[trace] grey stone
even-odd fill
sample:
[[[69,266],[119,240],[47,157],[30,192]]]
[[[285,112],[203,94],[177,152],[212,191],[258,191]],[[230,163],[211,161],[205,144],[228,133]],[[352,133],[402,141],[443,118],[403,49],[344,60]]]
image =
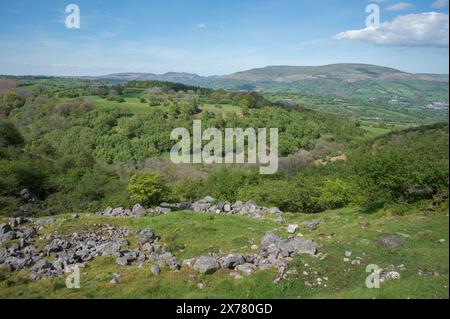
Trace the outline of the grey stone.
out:
[[[193,268],[199,272],[202,273],[207,274],[211,274],[218,270],[220,266],[216,258],[211,256],[200,256],[195,262]]]
[[[106,216],[111,215],[111,214],[113,210],[113,208],[111,207],[107,207],[102,213],[101,211],[101,215],[105,215]]]
[[[116,260],[116,264],[120,265],[121,266],[127,266],[128,264],[128,258],[126,257],[118,257]]]
[[[222,262],[222,266],[223,268],[234,269],[236,266],[241,265],[245,263],[245,259],[244,259],[243,255],[239,254],[230,254],[224,258]]]
[[[403,245],[403,243],[398,237],[393,235],[388,235],[390,236],[384,236],[377,239],[376,242],[380,245],[385,246],[391,248],[395,248],[399,247]]]
[[[297,231],[298,227],[298,224],[291,224],[286,227],[286,231],[291,234],[293,234]]]
[[[11,256],[7,258],[6,259],[4,263],[4,264],[9,265],[13,270],[18,271],[24,268],[25,268],[26,265],[28,261],[26,258],[20,258],[12,256]]]
[[[273,214],[280,214],[283,212],[277,207],[270,207],[272,208],[268,208],[267,211],[268,213]]]
[[[246,263],[242,265],[238,265],[235,269],[240,272],[247,276],[251,275],[253,271],[257,269],[258,268],[254,265],[249,263]]]
[[[115,256],[119,254],[121,245],[117,242],[106,242],[95,247],[96,251],[102,256]]]
[[[137,241],[140,246],[142,246],[147,243],[153,243],[156,239],[157,238],[154,233],[152,229],[146,228],[138,233],[137,237]]]
[[[159,267],[158,266],[153,264],[152,266],[151,264],[151,271],[154,275],[159,276],[161,272]]]
[[[1,224],[0,225],[0,236],[5,234],[11,231],[12,231],[12,229],[10,225],[8,224],[3,223]]]
[[[144,216],[146,213],[146,211],[144,207],[139,204],[135,204],[132,209],[132,215],[137,216]]]
[[[26,229],[23,232],[21,237],[25,239],[29,239],[35,237],[37,234],[35,229],[31,227]]]
[[[31,269],[34,272],[40,272],[44,270],[53,268],[51,263],[44,259],[41,259],[34,264]]]
[[[277,245],[281,240],[279,236],[272,232],[269,232],[265,234],[261,240],[261,248],[264,249],[268,248],[271,244],[273,244]]]
[[[313,220],[314,221],[307,221],[302,223],[303,225],[311,231],[312,231],[316,230],[319,223],[317,221]]]
[[[117,273],[114,273],[113,276],[112,281],[111,279],[110,284],[118,284],[120,283],[121,275]]]
[[[153,209],[154,213],[158,214],[163,215],[167,214],[171,212],[171,209],[169,208],[157,207],[154,210]]]
[[[118,207],[120,208],[115,208],[111,211],[110,215],[111,213],[111,216],[120,216],[124,214],[124,210],[123,207]]]
[[[314,242],[310,240],[298,238],[295,238],[291,240],[283,240],[281,244],[279,245],[281,250],[284,257],[286,257],[298,254],[306,254],[315,255],[317,251],[317,244]]]
[[[10,231],[1,235],[0,236],[0,243],[4,243],[8,241],[13,240],[17,238],[16,233],[15,231]]]

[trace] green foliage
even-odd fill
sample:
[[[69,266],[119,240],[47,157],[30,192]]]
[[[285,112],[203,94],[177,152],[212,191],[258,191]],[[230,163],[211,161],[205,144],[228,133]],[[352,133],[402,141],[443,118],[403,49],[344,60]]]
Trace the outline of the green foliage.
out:
[[[351,154],[349,164],[356,175],[355,181],[364,196],[366,202],[390,202],[402,199],[409,201],[424,198],[429,198],[439,190],[448,189],[449,168],[448,163],[449,154],[448,149],[448,126],[441,127],[431,127],[427,129],[421,128],[400,134],[393,135],[379,140],[374,144],[365,146]]]
[[[219,168],[214,170],[209,174],[206,187],[209,193],[214,197],[221,200],[231,201],[235,201],[239,199],[238,192],[240,188],[246,185],[250,185],[255,183],[260,177],[256,171],[247,171],[236,169],[232,169],[224,167]]]
[[[191,203],[207,195],[207,190],[205,186],[205,181],[200,178],[185,178],[178,181],[172,186],[171,191],[171,196],[174,201],[179,201],[184,202]]]
[[[22,136],[14,124],[8,121],[0,119],[0,147],[16,146],[20,146],[24,144],[24,140]]]
[[[3,102],[5,105],[11,109],[23,107],[25,103],[25,98],[21,97],[21,96],[14,92],[8,92],[3,95]]]
[[[152,173],[138,172],[131,177],[128,186],[128,192],[129,192],[131,201],[135,203],[139,203],[143,205],[150,206],[157,204],[164,200],[165,196],[167,196],[167,187],[166,182],[162,175],[158,173]]]

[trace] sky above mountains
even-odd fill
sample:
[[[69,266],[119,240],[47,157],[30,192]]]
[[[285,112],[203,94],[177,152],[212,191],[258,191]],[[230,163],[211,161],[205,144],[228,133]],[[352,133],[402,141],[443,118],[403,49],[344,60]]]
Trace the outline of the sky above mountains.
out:
[[[49,0],[1,0],[0,5],[0,74],[67,75],[98,75],[116,72],[145,72],[162,73],[170,71],[190,72],[204,75],[225,74],[268,65],[321,65],[335,63],[365,63],[387,66],[414,73],[448,73],[449,43],[448,0],[413,0],[405,2],[390,0],[234,0],[221,1],[209,0],[135,0],[131,1],[119,0],[72,0],[80,8],[80,28],[67,28],[65,21],[69,14],[64,11],[70,2]],[[366,20],[370,13],[365,12],[369,4],[376,4],[380,11],[380,25],[366,27]]]

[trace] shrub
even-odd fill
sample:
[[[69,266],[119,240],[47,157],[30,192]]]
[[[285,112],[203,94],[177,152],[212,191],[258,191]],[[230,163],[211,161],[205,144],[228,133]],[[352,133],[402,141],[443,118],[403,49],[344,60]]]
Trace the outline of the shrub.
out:
[[[13,123],[4,120],[0,120],[0,147],[15,146],[19,146],[23,145],[24,141],[23,137]]]
[[[135,203],[139,203],[143,205],[150,206],[155,204],[159,204],[162,200],[163,202],[165,195],[167,198],[167,189],[166,182],[162,176],[158,173],[152,173],[138,172],[132,176],[129,182],[128,187],[128,191],[130,195],[130,199]]]

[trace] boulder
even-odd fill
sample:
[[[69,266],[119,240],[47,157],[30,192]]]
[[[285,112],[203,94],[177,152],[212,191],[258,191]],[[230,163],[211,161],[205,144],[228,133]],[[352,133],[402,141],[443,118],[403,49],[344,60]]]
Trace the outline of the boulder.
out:
[[[316,230],[319,223],[317,221],[313,220],[311,221],[307,221],[302,223],[305,227],[311,231],[312,231]]]
[[[271,214],[280,214],[283,212],[277,207],[273,207],[269,208],[265,211]]]
[[[297,231],[298,227],[298,224],[291,224],[286,227],[286,231],[291,234],[293,234]]]
[[[244,259],[243,255],[239,254],[230,254],[224,258],[222,262],[222,266],[223,268],[234,269],[236,266],[241,265],[245,263],[245,259]]]
[[[223,207],[223,211],[229,213],[227,212],[231,212],[232,208],[231,204],[227,202],[228,203],[225,203]]]
[[[197,259],[193,266],[194,269],[201,273],[207,274],[211,274],[218,270],[220,266],[216,258],[211,256],[202,256],[198,258]]]
[[[120,208],[116,208],[112,209],[111,213],[109,214],[112,216],[120,216],[124,214],[124,210],[123,207],[118,207]]]
[[[116,256],[120,254],[120,252],[121,244],[117,242],[107,242],[96,246],[95,249],[95,250],[99,255],[104,256]]]
[[[144,216],[146,213],[146,209],[142,206],[139,204],[135,204],[132,209],[132,215],[137,216]]]
[[[100,214],[105,215],[107,216],[112,214],[113,209],[112,207],[108,207]]]
[[[283,240],[279,245],[280,248],[284,257],[288,257],[293,255],[302,254],[316,255],[318,244],[310,240],[298,238]]]
[[[396,248],[403,245],[403,243],[398,237],[393,235],[391,235],[387,236],[380,237],[375,241],[380,245],[385,246],[391,248]]]
[[[116,260],[116,264],[120,265],[121,266],[127,266],[128,264],[128,258],[124,256],[122,257],[118,257]]]
[[[111,279],[110,284],[119,284],[120,282],[121,275],[117,273],[114,273],[113,276],[112,281]]]
[[[253,271],[257,269],[258,268],[254,265],[249,263],[244,263],[246,264],[238,265],[236,268],[236,270],[242,273],[247,276],[251,275]]]
[[[53,268],[52,264],[46,260],[45,259],[41,259],[35,263],[32,267],[31,270],[34,272],[41,272],[44,270],[50,269]]]
[[[152,266],[151,264],[151,271],[154,275],[159,276],[161,272],[159,267],[158,266],[153,264]]]
[[[265,234],[261,240],[261,248],[263,249],[267,249],[270,245],[274,244],[277,245],[281,240],[279,236],[272,232],[269,232]]]
[[[153,243],[156,239],[157,238],[154,233],[152,229],[146,228],[138,233],[137,238],[137,243],[141,246],[142,246],[147,243]]]
[[[20,258],[12,256],[9,257],[5,259],[4,264],[9,265],[13,270],[17,271],[22,270],[26,266],[29,261],[28,259],[24,258]]]
[[[167,214],[171,212],[171,209],[169,208],[160,207],[156,207],[153,211],[154,213],[163,215]]]
[[[5,223],[1,223],[3,224],[0,224],[0,236],[5,234],[11,231],[12,231],[12,229],[10,225]]]
[[[10,231],[5,233],[1,235],[0,236],[0,243],[6,243],[8,241],[13,240],[17,238],[16,232],[14,231]]]

